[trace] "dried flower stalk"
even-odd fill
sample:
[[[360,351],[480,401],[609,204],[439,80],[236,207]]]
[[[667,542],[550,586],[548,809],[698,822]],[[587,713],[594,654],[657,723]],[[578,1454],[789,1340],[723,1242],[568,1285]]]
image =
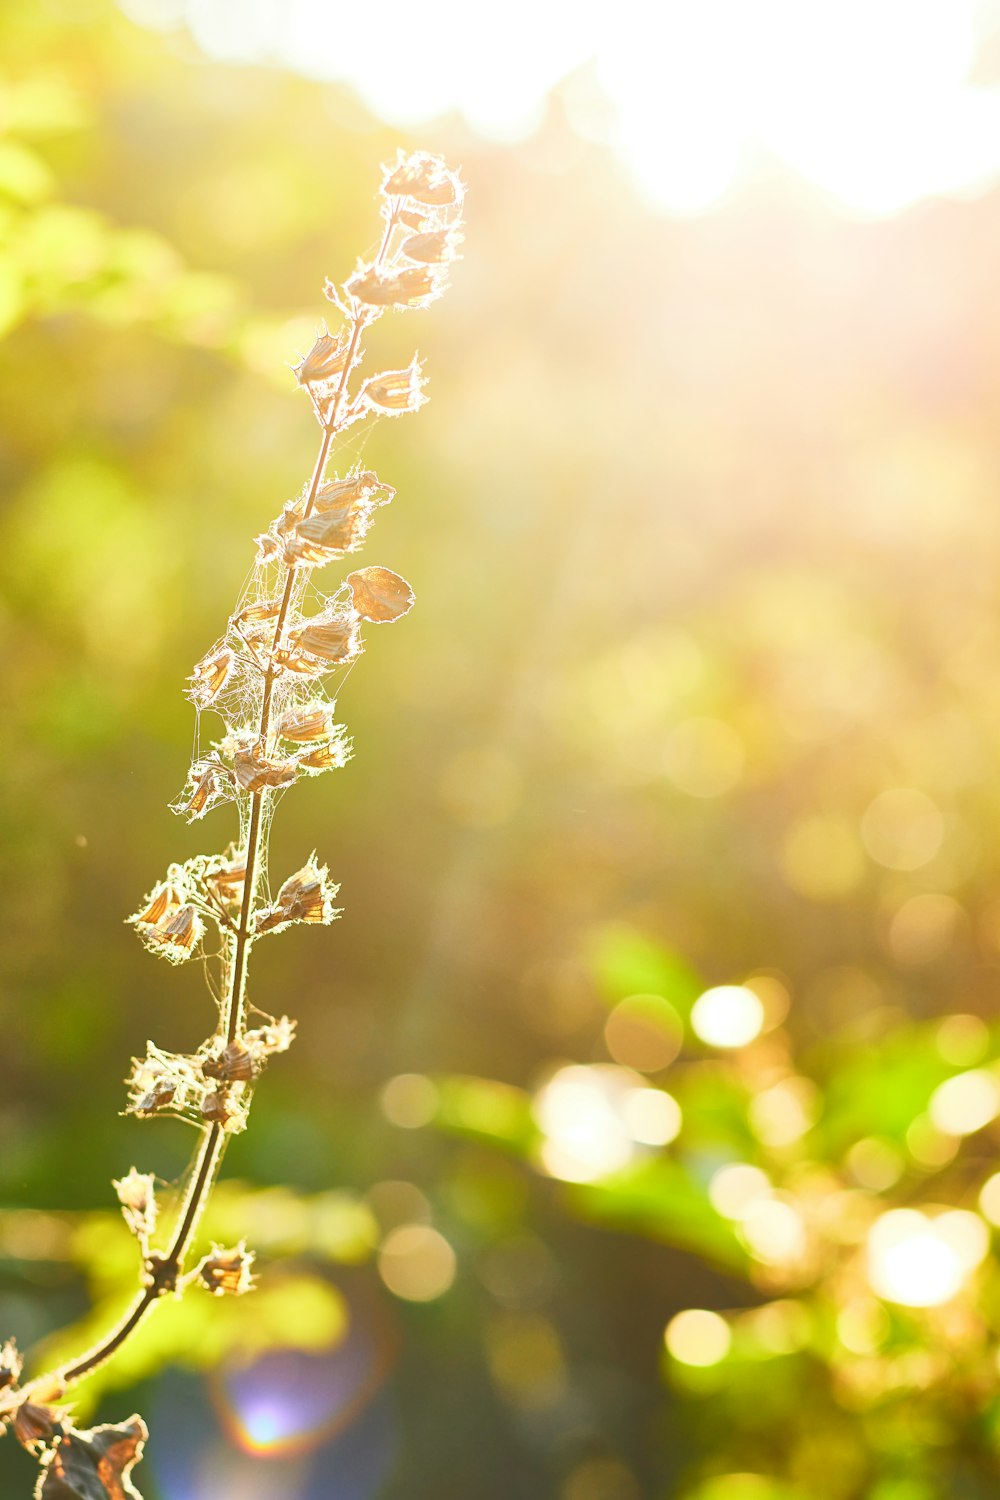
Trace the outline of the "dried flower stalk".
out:
[[[316,572],[362,547],[376,509],[392,500],[395,491],[369,470],[327,475],[333,442],[349,428],[372,417],[417,411],[425,400],[420,363],[361,377],[364,331],[387,311],[424,308],[442,293],[458,243],[464,185],[438,156],[403,153],[384,173],[381,191],[384,230],[378,253],[339,286],[327,281],[325,291],[343,322],[337,334],[324,329],[293,372],[310,401],[322,435],[310,482],[258,538],[255,571],[224,632],[192,670],[187,693],[199,716],[206,710],[221,717],[224,733],[195,755],[174,810],[192,822],[227,800],[236,804],[240,835],[225,852],[171,865],[128,920],[150,951],[176,964],[206,955],[206,934],[218,933],[221,979],[216,1027],[193,1055],[172,1054],[149,1042],[144,1058],[132,1060],[126,1112],[145,1118],[167,1114],[199,1130],[188,1185],[162,1248],[150,1247],[159,1216],[153,1177],[134,1168],[114,1185],[125,1219],[139,1246],[139,1291],[124,1317],[98,1344],[61,1368],[21,1385],[21,1359],[11,1340],[0,1351],[0,1434],[9,1427],[41,1464],[35,1500],[141,1499],[130,1478],[148,1433],[138,1415],[119,1426],[76,1431],[63,1401],[69,1387],[112,1357],[163,1297],[199,1283],[217,1296],[251,1289],[252,1251],[216,1246],[192,1269],[186,1262],[229,1137],[246,1128],[253,1087],[272,1055],[288,1050],[296,1024],[286,1017],[248,1029],[247,971],[254,942],[297,923],[331,923],[337,888],[314,854],[271,895],[267,879],[268,833],[276,799],[299,779],[343,766],[351,750],[343,727],[334,721],[336,675],[363,651],[362,624],[392,623],[408,613],[415,599],[408,583],[386,567],[370,566],[352,572],[331,594],[322,591]]]

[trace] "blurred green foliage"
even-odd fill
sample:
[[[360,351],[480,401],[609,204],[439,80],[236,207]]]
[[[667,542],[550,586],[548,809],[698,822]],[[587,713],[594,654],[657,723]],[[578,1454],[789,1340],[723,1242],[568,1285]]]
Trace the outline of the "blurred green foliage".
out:
[[[425,355],[433,404],[414,423],[383,424],[363,455],[400,491],[365,553],[414,581],[420,609],[367,655],[342,694],[358,760],[279,811],[273,857],[293,869],[314,845],[343,885],[344,921],[256,956],[253,986],[262,1006],[298,1016],[301,1040],[261,1087],[250,1132],[233,1144],[205,1236],[247,1236],[262,1254],[255,1302],[171,1304],[80,1395],[110,1416],[155,1393],[162,1366],[244,1368],[265,1348],[341,1349],[372,1298],[390,1326],[395,1460],[379,1494],[684,1500],[983,1500],[995,1492],[1000,1434],[1000,1286],[992,1256],[1000,1078],[996,1001],[1000,943],[1000,695],[999,320],[991,286],[1000,197],[928,204],[886,224],[852,222],[778,174],[710,218],[670,223],[640,206],[604,151],[573,136],[557,93],[538,135],[517,148],[487,145],[447,118],[410,141],[463,164],[470,189],[467,251],[446,304],[393,330],[393,356]],[[169,819],[192,728],[179,683],[220,627],[251,562],[253,536],[299,486],[312,460],[310,418],[286,368],[313,339],[325,275],[343,275],[371,239],[377,166],[402,142],[342,89],[203,60],[182,33],[146,33],[101,0],[56,0],[0,12],[0,388],[2,741],[0,1332],[79,1348],[127,1296],[131,1248],[107,1186],[133,1162],[178,1183],[186,1165],[183,1129],[118,1119],[126,1061],[152,1034],[183,1051],[204,1035],[207,997],[189,977],[152,966],[120,921],[169,862],[225,840]],[[704,990],[734,983],[760,997],[762,1029],[734,1049],[709,1045],[691,1017]],[[4,1493],[29,1486],[11,1443],[0,1454]],[[903,1208],[908,1238],[879,1250],[878,1224]],[[156,1464],[155,1423],[146,1500],[174,1500]]]

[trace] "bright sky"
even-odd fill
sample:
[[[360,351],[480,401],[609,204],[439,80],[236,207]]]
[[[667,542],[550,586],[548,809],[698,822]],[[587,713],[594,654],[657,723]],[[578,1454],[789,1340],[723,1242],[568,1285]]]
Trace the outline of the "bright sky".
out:
[[[514,142],[530,134],[540,117],[548,89],[589,62],[600,89],[569,96],[576,128],[611,145],[649,198],[669,213],[692,214],[710,210],[738,185],[761,152],[777,157],[853,212],[887,216],[936,193],[975,193],[1000,178],[1000,88],[976,87],[968,76],[983,43],[1000,44],[1000,0],[596,0],[506,0],[502,7],[480,7],[462,0],[160,0],[118,0],[125,12],[143,23],[167,27],[186,22],[205,52],[226,59],[274,59],[311,76],[346,81],[386,121],[409,128],[453,108],[489,138]]]

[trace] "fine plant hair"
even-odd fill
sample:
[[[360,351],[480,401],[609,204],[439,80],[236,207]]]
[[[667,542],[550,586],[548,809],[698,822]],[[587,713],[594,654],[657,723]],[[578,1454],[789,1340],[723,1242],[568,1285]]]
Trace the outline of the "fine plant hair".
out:
[[[230,1137],[246,1129],[253,1090],[270,1058],[290,1047],[296,1024],[286,1016],[272,1017],[248,1000],[248,970],[255,944],[297,923],[330,923],[339,913],[333,905],[338,889],[314,853],[273,891],[267,875],[269,833],[276,803],[292,784],[344,765],[351,751],[343,725],[335,722],[335,692],[363,648],[363,626],[398,621],[415,599],[407,581],[383,566],[363,566],[325,593],[323,568],[360,549],[378,508],[392,500],[395,491],[374,473],[355,464],[341,476],[327,471],[344,434],[373,418],[415,412],[425,400],[420,362],[363,376],[365,332],[387,311],[423,309],[443,292],[460,237],[463,183],[439,158],[420,151],[383,168],[381,191],[382,238],[376,253],[339,286],[327,281],[325,292],[337,315],[334,333],[325,327],[293,371],[320,427],[321,439],[310,481],[258,538],[254,567],[221,636],[194,667],[186,690],[199,718],[195,755],[174,811],[193,822],[223,802],[235,803],[239,833],[224,851],[171,865],[128,920],[149,951],[175,964],[205,958],[217,1011],[214,1029],[192,1055],[179,1055],[153,1044],[131,1065],[126,1112],[144,1119],[166,1114],[195,1126],[198,1137],[183,1192],[165,1231],[157,1232],[158,1208],[153,1175],[133,1168],[114,1185],[126,1223],[138,1244],[139,1289],[124,1316],[96,1345],[58,1368],[21,1384],[22,1361],[12,1339],[0,1351],[0,1434],[8,1428],[41,1463],[35,1500],[141,1500],[130,1476],[148,1435],[142,1417],[89,1429],[76,1430],[64,1398],[73,1384],[110,1359],[167,1294],[181,1295],[196,1284],[218,1296],[251,1289],[253,1253],[244,1243],[216,1246],[191,1266],[194,1238]],[[210,740],[202,715],[221,719],[221,734]]]

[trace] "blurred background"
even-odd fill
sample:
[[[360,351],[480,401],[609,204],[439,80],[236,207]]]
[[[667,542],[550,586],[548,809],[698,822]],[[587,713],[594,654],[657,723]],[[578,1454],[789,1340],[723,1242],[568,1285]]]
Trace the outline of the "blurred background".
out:
[[[392,365],[424,357],[432,403],[417,418],[376,428],[363,458],[399,490],[363,554],[411,580],[419,606],[401,628],[373,635],[340,698],[356,759],[280,805],[271,868],[295,870],[314,847],[340,882],[344,918],[329,932],[295,932],[255,952],[251,991],[265,1009],[299,1018],[298,1044],[271,1066],[248,1133],[233,1142],[204,1237],[252,1242],[262,1283],[253,1299],[171,1303],[79,1394],[81,1418],[145,1414],[153,1433],[136,1482],[147,1500],[646,1500],[978,1500],[995,1494],[1000,1454],[1000,1283],[991,1248],[1000,1218],[1000,851],[1000,316],[993,282],[1000,221],[1000,6],[963,0],[678,0],[660,5],[357,6],[293,0],[43,0],[0,10],[0,623],[4,668],[0,805],[0,1333],[59,1358],[108,1325],[134,1285],[135,1254],[109,1186],[133,1164],[179,1184],[193,1139],[181,1124],[119,1119],[127,1061],[147,1040],[184,1052],[214,1024],[199,972],[154,964],[122,922],[172,860],[222,848],[234,831],[225,808],[189,829],[166,810],[184,780],[194,724],[182,680],[220,631],[253,559],[252,539],[309,476],[316,431],[290,371],[330,309],[321,292],[377,240],[378,167],[401,147],[442,152],[468,181],[467,240],[445,301],[382,326]],[[34,1467],[11,1439],[0,1447],[2,1493],[28,1495]]]

